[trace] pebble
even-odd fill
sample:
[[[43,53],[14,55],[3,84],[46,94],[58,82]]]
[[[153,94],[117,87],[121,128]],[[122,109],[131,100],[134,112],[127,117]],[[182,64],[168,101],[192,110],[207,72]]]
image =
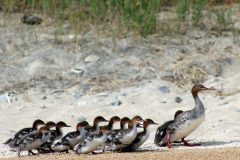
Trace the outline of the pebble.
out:
[[[111,103],[112,106],[119,106],[123,103],[116,97],[114,101],[112,102]]]
[[[83,60],[88,63],[93,63],[99,60],[101,58],[95,55],[90,55],[88,56]]]
[[[161,93],[169,93],[170,91],[168,87],[166,86],[160,86],[159,89]]]
[[[175,100],[176,103],[181,103],[182,102],[182,98],[178,97],[176,97]]]

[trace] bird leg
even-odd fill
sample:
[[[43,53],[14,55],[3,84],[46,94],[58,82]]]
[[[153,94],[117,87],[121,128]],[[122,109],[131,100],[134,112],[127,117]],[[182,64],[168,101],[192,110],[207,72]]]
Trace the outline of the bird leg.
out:
[[[166,132],[166,143],[168,147],[168,148],[172,148],[170,141],[170,134],[168,129]]]
[[[183,137],[181,140],[184,144],[184,146],[192,147],[195,146],[200,146],[202,144],[189,144]]]

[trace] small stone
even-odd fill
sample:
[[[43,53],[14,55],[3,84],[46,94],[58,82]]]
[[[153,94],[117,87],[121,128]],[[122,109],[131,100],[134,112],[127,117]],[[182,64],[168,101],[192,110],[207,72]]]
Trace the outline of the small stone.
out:
[[[29,14],[25,14],[22,18],[22,23],[24,23],[30,25],[37,25],[41,24],[43,20],[42,21],[42,17],[41,19],[40,17]]]
[[[41,99],[46,100],[47,98],[47,96],[45,96]]]
[[[160,86],[159,88],[160,92],[165,93],[169,93],[170,91],[168,87],[166,86]]]
[[[181,103],[182,102],[182,98],[178,97],[176,97],[175,100],[176,103]]]
[[[92,63],[97,61],[101,58],[95,55],[90,55],[88,56],[83,60],[88,63]]]
[[[44,105],[39,107],[42,109],[46,109],[46,106]]]
[[[117,98],[112,102],[111,101],[111,105],[114,106],[119,106],[123,103]]]
[[[77,99],[81,98],[83,95],[83,94],[78,92],[76,93],[75,93],[74,97]]]

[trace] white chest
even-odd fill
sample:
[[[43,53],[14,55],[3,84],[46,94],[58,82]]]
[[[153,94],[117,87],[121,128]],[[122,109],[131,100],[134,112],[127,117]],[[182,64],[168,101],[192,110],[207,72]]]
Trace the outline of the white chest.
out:
[[[204,121],[205,117],[204,115],[196,119],[193,119],[186,121],[185,122],[181,127],[182,128],[177,129],[177,130],[172,136],[171,134],[170,140],[171,142],[176,141],[187,136],[200,126],[203,121]]]

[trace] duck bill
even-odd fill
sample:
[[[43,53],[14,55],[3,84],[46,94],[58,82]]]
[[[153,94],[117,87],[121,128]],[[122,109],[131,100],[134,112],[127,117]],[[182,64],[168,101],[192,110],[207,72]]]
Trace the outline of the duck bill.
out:
[[[153,125],[158,125],[158,123],[153,122]]]
[[[72,126],[66,125],[66,127],[70,127]]]
[[[205,87],[205,88],[202,89],[205,90],[216,90],[216,89],[212,87],[210,88]]]

